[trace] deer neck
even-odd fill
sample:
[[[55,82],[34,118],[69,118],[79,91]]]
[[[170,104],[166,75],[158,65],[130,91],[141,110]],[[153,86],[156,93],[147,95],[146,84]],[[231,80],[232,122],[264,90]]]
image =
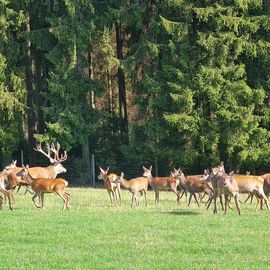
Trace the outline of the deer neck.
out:
[[[32,185],[35,179],[31,176],[30,172],[28,171],[26,175],[22,177],[24,178],[23,179],[31,185]]]
[[[46,167],[48,171],[48,178],[54,178],[52,179],[56,178],[57,174],[56,169],[54,165],[50,165]]]
[[[153,182],[154,178],[153,177],[151,173],[149,176],[148,174],[146,178],[148,179],[149,183]]]
[[[121,178],[120,183],[124,188],[129,189],[130,187],[130,182],[126,180],[123,178]]]

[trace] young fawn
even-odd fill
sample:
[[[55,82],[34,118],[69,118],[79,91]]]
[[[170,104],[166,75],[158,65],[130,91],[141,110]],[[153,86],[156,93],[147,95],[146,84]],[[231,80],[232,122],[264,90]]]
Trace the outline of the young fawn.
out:
[[[144,194],[146,207],[147,205],[146,194],[148,187],[148,179],[144,177],[140,177],[132,179],[128,181],[124,179],[124,173],[122,172],[119,178],[115,181],[113,182],[118,183],[119,183],[125,188],[129,190],[132,194],[132,199],[131,208],[133,205],[133,201],[135,201],[136,206],[139,207],[139,201],[137,197],[137,195],[138,191],[141,195]]]
[[[121,205],[120,184],[121,183],[115,183],[114,181],[118,179],[118,176],[114,173],[112,173],[108,174],[109,168],[108,166],[107,170],[103,170],[100,166],[100,178],[101,176],[104,182],[104,186],[107,190],[110,198],[111,203],[116,200],[117,202],[118,200]]]
[[[37,208],[41,208],[44,209],[44,194],[47,193],[55,193],[60,196],[63,200],[63,206],[62,210],[68,209],[69,211],[69,202],[70,194],[64,191],[67,186],[68,186],[68,182],[65,180],[61,178],[55,178],[57,179],[49,178],[38,178],[34,179],[31,174],[29,170],[29,166],[27,165],[27,167],[23,166],[23,168],[18,174],[17,172],[17,176],[22,176],[24,180],[28,182],[34,192],[34,196],[33,196],[32,200]],[[41,195],[41,206],[37,204],[35,200],[37,196]]]
[[[189,201],[188,206],[189,206],[191,202],[192,196],[194,197],[197,204],[199,207],[199,203],[196,194],[204,193],[208,195],[211,198],[213,194],[213,190],[212,189],[207,182],[203,180],[203,175],[195,175],[185,176],[181,170],[181,169],[176,170],[175,168],[173,173],[172,171],[172,176],[176,177],[175,178],[175,179],[179,179],[179,184],[180,188],[186,192],[190,193]]]
[[[143,166],[144,173],[143,174],[144,177],[147,177],[149,183],[155,192],[155,203],[158,204],[160,200],[159,197],[159,191],[162,190],[171,190],[176,194],[177,198],[177,202],[179,203],[180,197],[178,190],[177,192],[177,187],[179,183],[179,180],[175,179],[173,176],[165,177],[153,177],[151,173],[152,167],[151,165],[149,169],[148,169]]]

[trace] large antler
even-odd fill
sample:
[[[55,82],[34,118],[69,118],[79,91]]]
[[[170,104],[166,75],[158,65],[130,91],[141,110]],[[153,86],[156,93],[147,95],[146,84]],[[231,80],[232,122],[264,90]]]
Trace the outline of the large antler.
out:
[[[59,162],[60,163],[66,160],[67,158],[67,153],[65,150],[63,155],[62,153],[60,157],[59,158],[60,144],[58,143],[56,144],[56,148],[53,142],[51,145],[48,143],[46,143],[47,154],[46,152],[42,150],[42,146],[41,143],[40,143],[36,145],[36,149],[35,147],[34,150],[41,153],[49,159],[51,163]],[[51,155],[51,153],[54,153],[54,159]]]
[[[66,160],[67,158],[67,153],[65,150],[63,155],[62,153],[60,157],[59,156],[60,147],[61,147],[59,143],[57,141],[56,148],[53,142],[51,146],[51,150],[55,155],[55,159],[58,160],[56,161],[60,163]]]
[[[41,153],[48,158],[49,158],[50,162],[53,163],[57,161],[57,160],[51,157],[51,149],[49,143],[46,143],[46,148],[48,152],[46,154],[46,152],[42,150],[42,146],[40,142],[39,144],[36,144],[36,148],[32,148],[36,151]]]

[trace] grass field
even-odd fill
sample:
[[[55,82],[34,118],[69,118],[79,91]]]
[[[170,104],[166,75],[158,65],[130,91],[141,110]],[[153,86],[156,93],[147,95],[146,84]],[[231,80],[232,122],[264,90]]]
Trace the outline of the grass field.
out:
[[[58,196],[51,194],[45,195],[46,205],[45,210],[36,209],[31,200],[31,195],[17,194],[17,201],[14,211],[10,211],[6,204],[0,214],[0,240],[1,246],[0,269],[265,269],[270,268],[270,244],[269,227],[270,213],[265,210],[260,212],[254,212],[255,205],[242,205],[242,215],[238,216],[237,211],[229,211],[226,216],[220,211],[218,215],[213,215],[211,211],[206,211],[204,205],[199,208],[194,204],[188,208],[186,202],[182,199],[180,205],[176,205],[175,196],[172,192],[161,192],[161,203],[156,207],[154,203],[154,192],[148,192],[148,207],[145,208],[142,197],[140,209],[130,208],[130,194],[127,190],[122,192],[122,206],[110,206],[109,197],[106,190],[85,188],[70,188],[71,198],[71,211],[61,211],[62,201]]]

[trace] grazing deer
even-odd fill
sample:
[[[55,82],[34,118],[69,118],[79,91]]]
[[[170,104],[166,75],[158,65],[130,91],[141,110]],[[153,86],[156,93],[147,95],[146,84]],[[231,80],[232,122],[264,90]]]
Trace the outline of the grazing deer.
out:
[[[140,177],[132,179],[128,181],[124,179],[124,173],[122,172],[120,176],[117,180],[114,181],[114,183],[119,183],[125,188],[129,190],[132,194],[132,200],[131,207],[133,206],[133,202],[135,199],[135,203],[138,208],[139,206],[139,201],[137,197],[137,193],[140,192],[141,195],[144,194],[146,207],[147,205],[146,194],[148,187],[148,179],[144,177]]]
[[[69,202],[70,194],[64,191],[67,186],[68,186],[68,182],[65,180],[61,178],[33,178],[32,174],[31,174],[29,166],[27,164],[26,168],[24,165],[22,170],[18,173],[17,172],[17,176],[21,176],[27,182],[28,182],[35,194],[34,195],[32,199],[32,200],[37,208],[45,209],[44,208],[44,194],[47,193],[55,193],[59,195],[63,200],[63,206],[62,210],[68,209],[69,211]],[[41,206],[37,204],[35,200],[37,196],[41,195]]]
[[[151,173],[152,167],[151,165],[149,169],[148,169],[143,166],[144,173],[143,174],[144,177],[147,177],[149,183],[155,192],[155,203],[158,204],[160,200],[159,197],[159,191],[162,190],[171,190],[176,194],[177,198],[177,203],[179,203],[180,197],[178,190],[177,192],[177,187],[179,183],[179,180],[175,179],[172,175],[168,177],[153,177]]]
[[[203,175],[195,175],[185,176],[181,170],[182,169],[177,170],[175,168],[172,174],[176,179],[179,179],[179,185],[181,189],[189,193],[190,193],[189,201],[188,206],[189,206],[191,202],[192,196],[194,197],[197,204],[199,207],[199,203],[198,200],[196,196],[196,192],[200,194],[202,192],[206,194],[211,198],[213,194],[213,190],[212,189],[207,182],[203,180]]]
[[[107,170],[103,170],[100,166],[100,178],[101,176],[104,182],[104,186],[107,190],[110,198],[111,203],[116,200],[117,202],[118,200],[121,205],[120,184],[121,183],[115,183],[114,181],[118,179],[118,176],[114,173],[112,173],[108,174],[109,168],[108,166]]]

